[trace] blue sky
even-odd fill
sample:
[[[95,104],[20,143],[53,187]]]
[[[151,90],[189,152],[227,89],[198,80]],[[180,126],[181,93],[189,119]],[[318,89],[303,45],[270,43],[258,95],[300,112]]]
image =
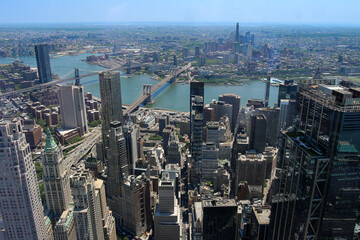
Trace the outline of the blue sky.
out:
[[[220,22],[264,23],[299,24],[319,24],[360,25],[360,0],[1,0],[0,6],[2,10],[0,16],[0,23],[55,23],[78,22],[84,23],[89,22],[194,22],[198,23],[205,22]]]

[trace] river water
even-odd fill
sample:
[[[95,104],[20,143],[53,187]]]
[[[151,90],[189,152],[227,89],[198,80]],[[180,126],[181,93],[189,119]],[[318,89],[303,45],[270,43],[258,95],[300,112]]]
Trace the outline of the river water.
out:
[[[265,83],[259,80],[260,81],[247,81],[243,86],[209,85],[205,85],[205,103],[209,103],[213,99],[217,99],[220,94],[229,93],[234,93],[241,96],[241,105],[245,106],[248,99],[254,98],[263,99],[265,95]],[[173,83],[154,99],[155,101],[154,107],[162,108],[180,111],[189,111],[189,96],[190,88],[189,84],[185,84]],[[75,68],[79,68],[80,74],[85,74],[90,72],[103,70],[104,68],[94,65],[89,64],[83,61],[89,54],[81,54],[76,56],[64,56],[51,59],[51,64],[52,72],[60,76],[64,76],[65,75]],[[125,104],[131,104],[141,93],[143,84],[148,84],[155,85],[158,81],[150,78],[150,75],[127,75],[121,73],[122,102]],[[98,75],[91,76],[81,79],[81,82],[87,92],[91,92],[95,97],[100,97],[98,78]],[[270,86],[270,97],[269,102],[271,106],[277,101],[278,89],[279,88]],[[36,61],[35,57],[21,57],[17,59],[24,61],[23,62],[33,68],[36,68]],[[13,62],[16,58],[0,58],[0,64]]]

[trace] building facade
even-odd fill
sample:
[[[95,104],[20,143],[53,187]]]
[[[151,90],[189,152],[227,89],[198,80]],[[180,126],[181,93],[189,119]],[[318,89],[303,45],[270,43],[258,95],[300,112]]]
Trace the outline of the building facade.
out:
[[[102,132],[104,148],[105,150],[108,146],[108,137],[110,129],[110,123],[113,121],[118,121],[124,123],[122,108],[121,87],[120,76],[120,72],[103,72],[99,74],[99,80],[101,100],[102,107],[101,111],[102,123]],[[106,151],[103,152],[106,153]]]
[[[70,186],[69,175],[69,170],[67,165],[63,156],[62,150],[58,147],[53,138],[50,131],[48,129],[45,147],[44,151],[42,155],[42,164],[44,172],[43,178],[44,188],[46,198],[47,208],[52,211],[55,216],[58,217],[67,209],[72,201]]]
[[[72,176],[71,181],[72,192],[74,201],[74,214],[76,227],[76,231],[77,239],[92,240],[104,240],[104,236],[103,229],[101,209],[100,196],[98,191],[96,191],[94,181],[89,171],[87,170],[80,169]]]
[[[203,120],[204,114],[203,116],[204,104],[204,82],[191,82],[190,85],[190,148],[191,158],[190,181],[193,183],[200,182],[201,176],[202,149],[203,135]]]
[[[164,180],[160,182],[159,189],[159,202],[156,206],[155,210],[154,223],[155,239],[158,240],[176,239],[180,239],[181,233],[181,218],[179,205],[176,202],[174,191],[175,187],[173,181],[168,181]]]
[[[359,136],[360,132],[360,89],[355,87],[345,87],[341,85],[327,85],[317,84],[314,80],[314,84],[300,84],[297,98],[297,108],[300,121],[296,129],[290,132],[282,132],[277,166],[279,170],[278,177],[273,185],[272,208],[272,239],[283,238],[315,239],[336,238],[352,239],[354,233],[354,229],[360,206],[360,160],[359,156],[360,144]]]
[[[63,129],[73,129],[80,128],[81,135],[85,134],[88,130],[87,120],[86,109],[84,94],[84,90],[82,86],[76,86],[72,85],[63,85],[60,87],[59,94],[60,110],[62,125]]]
[[[36,174],[35,167],[32,161],[30,146],[26,141],[22,129],[20,121],[14,120],[12,121],[1,121],[0,124],[0,185],[0,210],[3,222],[5,239],[22,239],[30,240],[51,239],[53,236],[47,236],[46,227],[44,219],[44,211],[41,200]]]
[[[36,59],[38,71],[39,78],[41,83],[45,83],[53,81],[52,80],[52,75],[51,70],[49,53],[49,49],[47,44],[38,44],[40,45],[35,45],[35,49]]]
[[[77,240],[76,231],[75,221],[74,216],[74,206],[69,206],[69,208],[62,213],[59,219],[56,223],[54,229],[54,239],[57,240]]]

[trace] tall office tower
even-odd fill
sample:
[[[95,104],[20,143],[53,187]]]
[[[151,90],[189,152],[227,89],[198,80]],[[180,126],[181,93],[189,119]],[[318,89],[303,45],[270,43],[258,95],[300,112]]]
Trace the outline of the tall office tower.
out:
[[[54,239],[57,240],[77,240],[76,233],[76,229],[74,215],[74,206],[70,206],[69,208],[62,213],[58,221],[55,225],[54,230]]]
[[[216,147],[214,143],[204,143],[202,149],[202,163],[201,176],[202,176],[201,180],[204,181],[212,181],[214,176],[214,171],[218,168],[219,154],[219,148]]]
[[[176,66],[178,65],[177,57],[175,54],[173,57],[173,65]]]
[[[167,116],[162,116],[158,119],[159,125],[159,135],[161,136],[165,127],[168,125]]]
[[[234,199],[211,199],[207,200],[202,200],[202,229],[203,239],[235,239],[236,225],[236,221],[237,207],[236,203]]]
[[[109,198],[121,196],[122,192],[121,193],[122,184],[125,178],[129,175],[129,171],[127,159],[126,143],[125,138],[123,132],[121,123],[117,121],[113,121],[111,124],[111,128],[110,132],[108,154],[107,152],[108,160],[108,168],[107,191]],[[117,210],[112,209],[115,215]]]
[[[236,26],[236,31],[235,40],[236,42],[240,42],[240,38],[239,27],[239,23],[237,23]]]
[[[29,240],[52,239],[47,234],[45,224],[42,204],[34,165],[32,161],[30,146],[26,143],[25,136],[22,131],[22,127],[20,121],[15,120],[11,121],[0,121],[0,182],[0,210],[3,223],[5,239],[23,239]]]
[[[180,239],[181,233],[181,220],[180,209],[178,205],[175,200],[174,189],[175,189],[174,185],[174,181],[168,180],[161,180],[159,187],[159,202],[156,206],[155,210],[154,223],[155,239],[158,240],[176,239]]]
[[[291,132],[283,132],[279,144],[279,155],[277,167],[281,171],[277,173],[278,178],[274,183],[272,207],[272,239],[332,239],[338,238],[347,239],[352,239],[354,234],[354,228],[357,221],[360,207],[360,159],[359,155],[360,145],[360,88],[344,87],[340,85],[322,85],[315,81],[311,84],[299,84],[297,103],[298,115],[300,119],[297,129]]]
[[[111,211],[109,209],[106,202],[105,186],[103,180],[98,179],[94,181],[95,189],[97,193],[99,196],[101,211],[101,216],[103,229],[104,237],[105,240],[116,240],[116,234],[115,221]]]
[[[67,85],[63,85],[60,87],[59,94],[60,110],[63,129],[67,129],[80,128],[81,134],[85,134],[88,130],[86,110],[85,99],[84,94],[84,90],[82,86]]]
[[[263,154],[259,153],[256,153],[252,151],[247,151],[246,154],[239,154],[237,162],[237,170],[236,174],[237,178],[237,185],[241,182],[245,181],[250,185],[259,185],[263,187],[265,180],[267,164],[267,162]]]
[[[254,150],[258,153],[262,153],[264,151],[266,143],[266,139],[267,121],[266,117],[262,114],[258,114],[260,115],[255,115],[251,116],[250,138],[250,147],[249,145],[250,150]]]
[[[234,56],[234,64],[239,64],[240,58],[240,57],[238,53],[235,53]]]
[[[214,143],[215,145],[215,146],[219,147],[220,140],[220,136],[219,129],[220,125],[219,122],[207,122],[205,131],[206,135],[206,142],[209,143]]]
[[[139,130],[138,125],[134,124],[131,122],[125,122],[125,124],[123,128],[125,141],[126,143],[126,149],[128,165],[130,174],[133,175],[135,174],[135,165],[138,158],[137,144],[137,140],[139,137]]]
[[[218,101],[214,100],[208,105],[211,106],[209,107],[214,109],[214,117],[215,121],[219,121],[221,117],[228,116],[228,119],[229,117],[231,128],[232,126],[233,108],[231,104],[228,104],[223,101]]]
[[[47,133],[46,142],[44,151],[42,155],[42,164],[44,171],[43,179],[46,201],[48,209],[52,211],[55,216],[58,217],[67,209],[72,201],[69,178],[69,170],[67,165],[63,156],[62,150],[58,147],[53,138],[50,131],[48,129]]]
[[[159,54],[157,52],[153,52],[152,57],[153,55],[153,62],[159,62]]]
[[[208,103],[206,106],[205,104],[204,111],[204,124],[205,126],[206,122],[213,121],[215,121],[215,112],[213,108],[210,108],[210,106]]]
[[[171,132],[168,143],[168,147],[167,151],[166,160],[167,164],[179,164],[177,165],[181,166],[181,160],[180,147],[179,140],[177,135],[174,131],[172,132]]]
[[[200,47],[196,46],[195,49],[195,57],[198,58],[200,57]]]
[[[281,99],[280,102],[280,110],[279,125],[279,129],[282,130],[287,128],[292,125],[294,118],[296,114],[296,100],[290,99]]]
[[[80,169],[72,176],[71,181],[72,192],[74,201],[74,213],[76,228],[77,239],[82,239],[93,240],[97,239],[104,240],[103,226],[102,221],[101,208],[99,192],[95,190],[95,186],[94,181],[89,171],[84,169]]]
[[[200,54],[200,66],[205,66],[206,64],[206,57],[203,53],[201,56]]]
[[[270,90],[271,76],[269,72],[267,75],[266,85],[265,100],[265,107],[268,107],[269,105],[269,100]]]
[[[187,58],[189,55],[189,49],[188,48],[184,48],[182,51],[182,54],[183,58]]]
[[[113,121],[118,121],[122,123],[124,122],[123,118],[122,105],[121,93],[120,72],[103,72],[99,74],[100,96],[101,94],[102,108],[101,114],[102,120],[102,134],[104,150],[104,154],[106,154],[106,150],[109,146],[109,142],[108,138],[110,130],[110,123]]]
[[[277,139],[279,135],[279,124],[280,112],[280,108],[259,108],[254,111],[258,114],[262,114],[266,117],[267,121],[266,136],[266,141],[269,145],[273,146],[277,146]]]
[[[167,126],[163,131],[162,136],[163,142],[162,140],[163,146],[163,147],[165,154],[166,155],[168,151],[169,142],[170,136],[171,134],[174,130],[173,126]]]
[[[45,83],[50,82],[52,81],[52,77],[50,61],[49,53],[49,49],[47,44],[38,44],[40,45],[35,45],[35,50],[37,65],[39,78],[41,83]]]
[[[131,175],[124,179],[121,197],[116,197],[108,198],[109,206],[111,210],[111,206],[115,206],[117,212],[113,211],[116,223],[116,227],[118,230],[125,231],[132,233],[133,235],[140,236],[144,234],[152,228],[152,220],[150,204],[150,181],[143,175],[136,177]]]
[[[284,83],[279,84],[278,97],[278,101],[277,103],[279,104],[281,99],[296,99],[296,97],[298,86],[293,80],[285,80]]]
[[[241,97],[241,96],[235,94],[231,94],[227,93],[229,94],[223,94],[218,96],[219,101],[222,101],[226,103],[227,104],[231,104],[232,106],[232,116],[229,116],[231,123],[232,128],[231,129],[233,132],[236,124],[240,109]]]
[[[191,82],[190,85],[190,140],[191,164],[192,168],[190,169],[191,173],[191,179],[190,179],[192,183],[199,183],[201,178],[201,165],[202,153],[203,131],[203,125],[204,93],[204,82]]]

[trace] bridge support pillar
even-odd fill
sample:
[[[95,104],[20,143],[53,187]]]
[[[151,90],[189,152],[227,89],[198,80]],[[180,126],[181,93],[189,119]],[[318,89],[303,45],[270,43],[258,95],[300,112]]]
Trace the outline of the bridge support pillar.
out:
[[[147,95],[148,97],[144,100],[143,104],[146,105],[148,103],[152,104],[153,103],[152,98],[152,85],[148,84],[144,84],[143,87],[143,95]]]

